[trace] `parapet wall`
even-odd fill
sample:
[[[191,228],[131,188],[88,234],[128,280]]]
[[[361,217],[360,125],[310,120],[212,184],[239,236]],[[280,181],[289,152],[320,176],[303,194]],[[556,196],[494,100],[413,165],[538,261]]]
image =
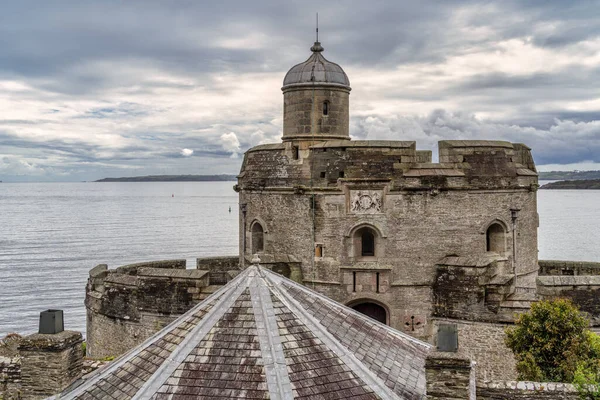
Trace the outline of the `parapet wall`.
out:
[[[561,275],[565,276],[594,275],[600,275],[600,262],[569,261],[555,260],[539,260],[539,276],[552,276]]]
[[[519,381],[505,381],[501,382],[496,382],[478,383],[477,388],[477,400],[529,400],[578,400],[580,398],[576,389],[572,384],[545,382],[547,383]]]
[[[197,260],[197,266],[205,269],[186,269],[186,260],[173,260],[157,261],[127,265],[111,270],[104,264],[99,265],[91,270],[86,288],[87,328],[87,352],[90,357],[101,358],[119,355],[139,344],[211,294],[215,290],[215,286],[224,284],[236,273],[232,270],[237,269],[238,257],[218,257]],[[216,282],[211,282],[212,275],[216,278]]]
[[[211,285],[218,285],[227,283],[231,278],[231,271],[239,270],[239,256],[221,256],[223,257],[199,258],[196,259],[196,269],[209,271],[209,280]]]

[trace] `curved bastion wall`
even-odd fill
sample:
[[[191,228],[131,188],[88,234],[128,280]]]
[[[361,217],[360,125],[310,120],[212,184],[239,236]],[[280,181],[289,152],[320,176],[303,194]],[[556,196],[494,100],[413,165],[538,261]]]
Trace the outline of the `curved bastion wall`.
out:
[[[186,259],[147,262],[127,265],[110,270],[106,264],[99,264],[90,271],[86,290],[85,304],[87,309],[87,353],[89,357],[100,358],[117,356],[136,346],[208,296],[219,286],[229,281],[239,270],[239,258],[235,256],[227,257],[197,258],[196,269],[186,269]]]

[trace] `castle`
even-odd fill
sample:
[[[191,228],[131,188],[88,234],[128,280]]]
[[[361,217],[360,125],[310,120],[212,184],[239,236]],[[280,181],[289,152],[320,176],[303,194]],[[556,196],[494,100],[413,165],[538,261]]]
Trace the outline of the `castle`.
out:
[[[137,264],[110,270],[105,264],[92,269],[86,290],[88,352],[95,357],[114,356],[137,345],[233,279],[251,265],[251,259],[257,254],[261,265],[413,337],[475,361],[478,389],[489,383],[516,379],[513,355],[504,344],[504,329],[520,313],[526,311],[535,300],[567,296],[591,316],[594,327],[600,324],[600,263],[538,261],[537,171],[529,148],[524,144],[499,141],[439,141],[438,162],[434,163],[431,151],[417,150],[415,142],[351,140],[349,129],[350,80],[340,66],[324,58],[322,45],[315,41],[308,59],[289,70],[283,82],[283,135],[281,143],[255,146],[246,152],[235,189],[240,195],[239,256],[198,259],[196,269],[185,269],[185,259]],[[441,333],[453,339],[442,346],[438,340]]]

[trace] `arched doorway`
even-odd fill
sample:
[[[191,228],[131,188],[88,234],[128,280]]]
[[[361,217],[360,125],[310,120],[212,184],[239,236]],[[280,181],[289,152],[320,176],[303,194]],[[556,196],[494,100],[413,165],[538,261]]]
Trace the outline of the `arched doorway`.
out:
[[[387,312],[385,308],[375,303],[371,302],[362,302],[357,304],[351,305],[350,307],[359,312],[363,314],[384,324],[387,324]]]

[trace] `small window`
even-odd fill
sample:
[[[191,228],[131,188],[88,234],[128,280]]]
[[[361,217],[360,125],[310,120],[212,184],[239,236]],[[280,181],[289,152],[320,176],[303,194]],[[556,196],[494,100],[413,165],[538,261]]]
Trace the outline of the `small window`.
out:
[[[262,225],[257,222],[252,225],[251,235],[252,239],[252,253],[255,254],[264,251],[264,231]]]
[[[328,101],[324,101],[323,104],[323,115],[326,116],[329,114],[329,103]]]
[[[321,178],[325,178],[326,176],[326,172],[321,172],[320,175]]]
[[[316,244],[315,247],[315,257],[319,258],[323,257],[323,245],[321,244]]]
[[[344,178],[344,171],[339,171],[339,178]]]
[[[356,284],[357,278],[356,274],[357,274],[354,270],[353,272],[353,287],[352,291],[355,292],[356,292]]]
[[[297,146],[293,146],[292,149],[292,156],[294,160],[298,160],[299,156],[299,147]]]
[[[486,250],[489,252],[503,253],[506,249],[505,232],[504,228],[498,223],[494,223],[487,229],[486,236]]]
[[[380,293],[380,274],[378,271],[376,274],[376,293]]]
[[[375,238],[372,232],[365,228],[361,234],[361,256],[365,257],[366,256],[375,256]]]

